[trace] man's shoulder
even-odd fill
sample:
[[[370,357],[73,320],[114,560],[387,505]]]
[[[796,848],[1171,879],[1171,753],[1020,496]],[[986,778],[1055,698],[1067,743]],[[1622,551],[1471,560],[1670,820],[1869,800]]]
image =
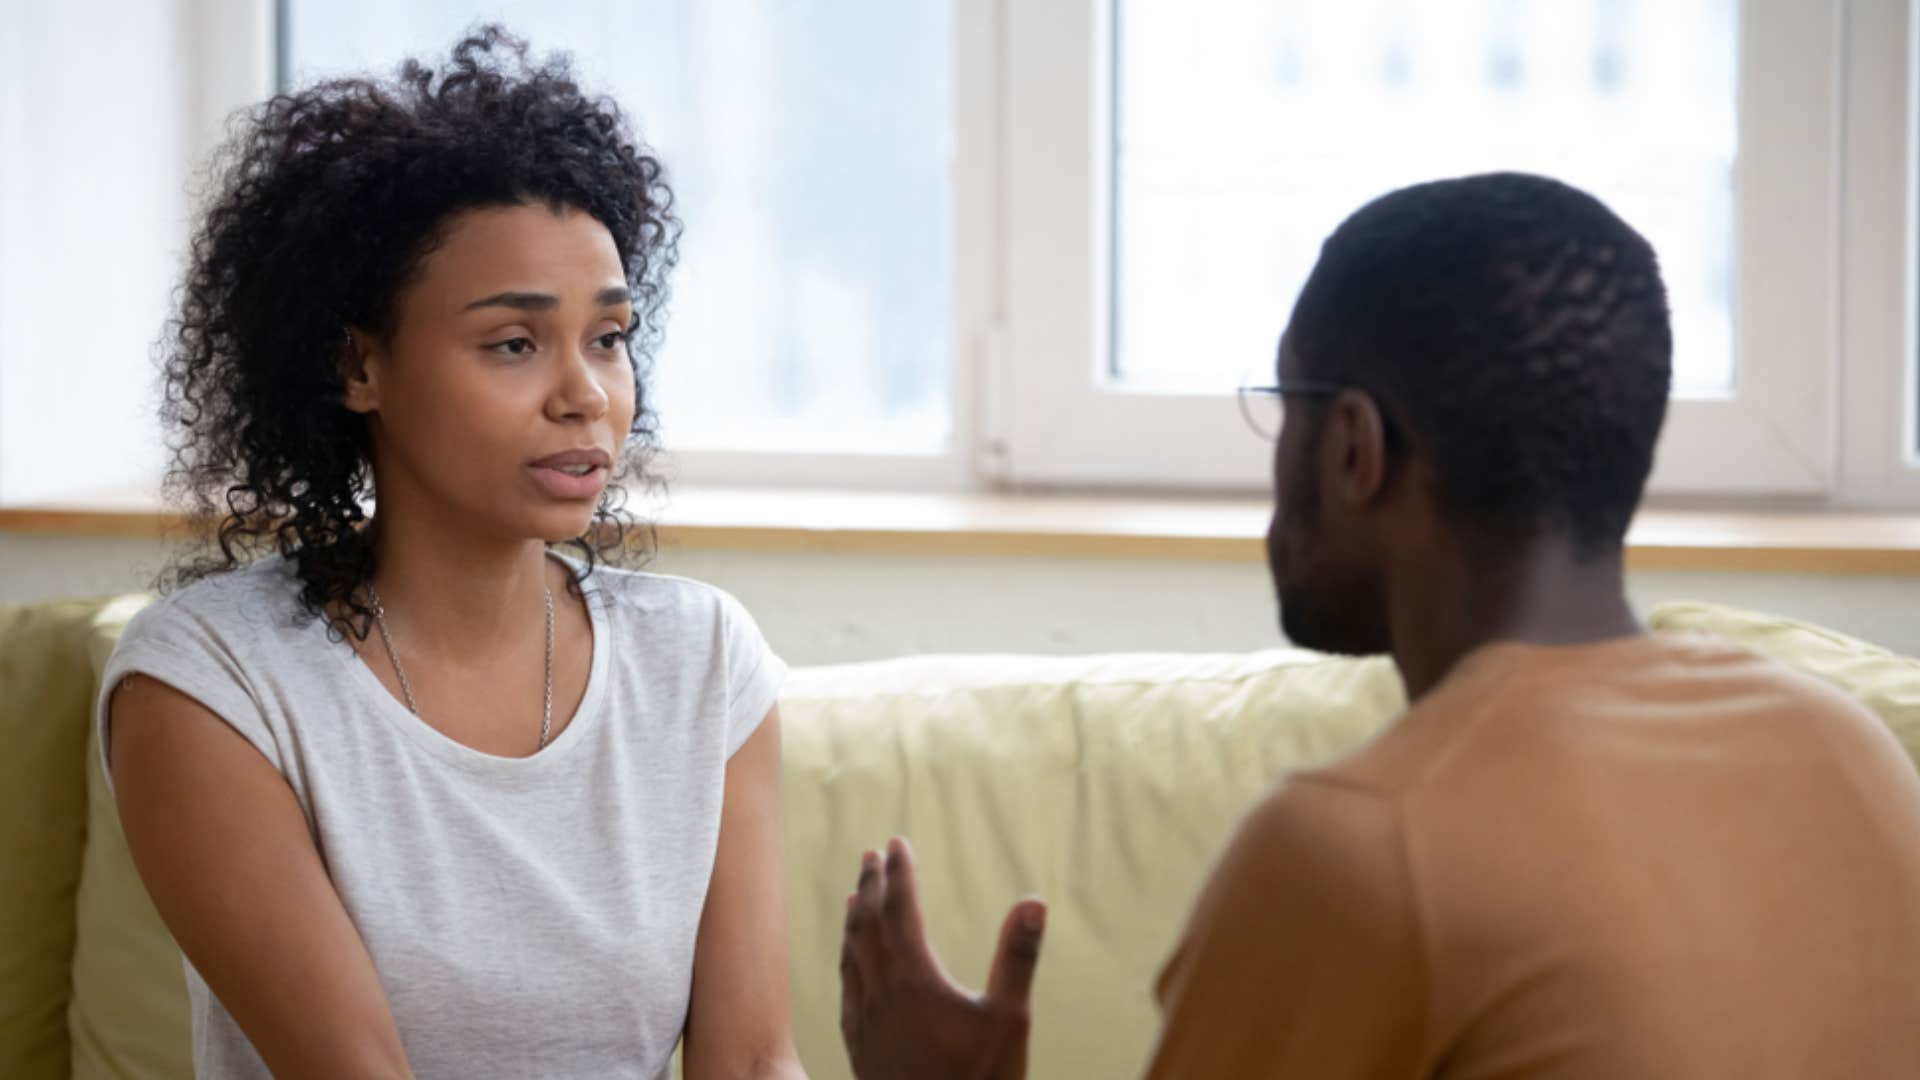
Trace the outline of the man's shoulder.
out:
[[[1418,786],[1455,753],[1480,715],[1499,706],[1503,691],[1496,682],[1476,680],[1444,683],[1410,705],[1402,714],[1370,740],[1344,755],[1291,776],[1289,788],[1275,791],[1274,796],[1288,799],[1331,800],[1362,798],[1391,803]]]
[[[1256,803],[1240,823],[1241,843],[1281,858],[1261,861],[1277,866],[1350,862],[1356,859],[1371,859],[1398,846],[1395,836],[1401,826],[1396,790],[1350,760],[1291,774]]]
[[[1894,742],[1884,724],[1852,695],[1813,675],[1710,637],[1687,634],[1648,634],[1574,648],[1504,644],[1472,653],[1380,736],[1354,753],[1317,771],[1321,779],[1394,797],[1456,782],[1475,787],[1569,772],[1636,768],[1658,759],[1675,768],[1724,767],[1757,756],[1760,763],[1838,746],[1881,755]],[[1763,742],[1769,746],[1765,754],[1739,753]]]
[[[1712,676],[1728,680],[1741,680],[1769,692],[1790,698],[1823,715],[1856,720],[1877,719],[1858,699],[1830,681],[1784,661],[1756,653],[1705,633],[1680,632],[1655,635],[1675,665],[1704,677]]]

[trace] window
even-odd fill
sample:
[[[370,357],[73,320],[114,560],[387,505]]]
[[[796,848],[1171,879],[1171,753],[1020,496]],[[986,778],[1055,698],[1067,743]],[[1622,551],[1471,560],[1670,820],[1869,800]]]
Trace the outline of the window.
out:
[[[125,0],[73,0],[60,4],[8,4],[0,34],[0,501],[12,504],[71,500],[148,491],[157,484],[163,453],[152,392],[151,350],[168,312],[185,244],[189,178],[212,144],[226,110],[265,94],[270,22],[254,6],[201,0],[166,5]]]
[[[1251,368],[1270,367],[1278,322],[1306,279],[1326,234],[1369,195],[1432,178],[1509,168],[1549,174],[1592,191],[1646,234],[1662,257],[1674,316],[1676,392],[1689,397],[1724,397],[1733,391],[1731,232],[1735,151],[1735,0],[1680,0],[1659,5],[1603,0],[1572,4],[1489,0],[1360,4],[1347,0],[1224,0],[1177,6],[1146,0],[1115,3],[1114,322],[1109,379],[1126,388],[1217,394]]]
[[[570,50],[588,88],[611,93],[667,167],[685,229],[653,385],[665,443],[685,461],[713,451],[766,455],[874,454],[937,457],[952,445],[952,81],[949,15],[941,4],[825,5],[710,4],[691,0],[547,0],[512,3],[460,0],[395,5],[388,0],[291,0],[283,4],[286,59],[293,81],[369,69],[386,75],[405,55],[441,55],[472,23],[497,18],[540,51]]]
[[[390,67],[401,55],[441,53],[473,21],[499,17],[542,49],[573,51],[585,82],[617,97],[670,169],[687,229],[653,381],[674,477],[689,483],[936,489],[1032,486],[1264,491],[1267,454],[1245,431],[1230,393],[1244,372],[1264,368],[1321,237],[1364,200],[1407,181],[1498,167],[1549,171],[1596,191],[1656,243],[1676,307],[1677,387],[1652,485],[1655,497],[1735,496],[1823,505],[1920,507],[1920,199],[1915,0],[1047,0],[759,5],[676,0],[186,0],[160,8],[127,0],[27,5],[0,47],[0,229],[0,501],[23,502],[150,486],[161,456],[151,419],[149,354],[179,269],[191,179],[230,111],[268,94],[274,80]],[[96,432],[48,470],[39,449],[80,430]],[[102,272],[115,284],[114,305],[92,305]],[[104,121],[126,140],[86,139]]]
[[[1840,387],[1837,444],[1840,461],[1836,502],[1920,509],[1920,361],[1915,331],[1916,293],[1920,293],[1920,276],[1916,276],[1916,184],[1920,169],[1915,157],[1916,77],[1920,72],[1915,3],[1849,4],[1843,89],[1843,195],[1836,215],[1844,257],[1839,267],[1842,299],[1836,349]]]
[[[1907,130],[1906,56],[1890,64],[1880,54],[1909,42],[1907,4],[1763,3],[1738,0],[1376,0],[1372,2],[1205,0],[1179,6],[1113,0],[1010,7],[1008,85],[1022,123],[1008,133],[1006,380],[994,430],[1004,447],[1003,476],[1035,483],[1251,487],[1265,481],[1265,456],[1244,442],[1226,392],[1246,370],[1264,368],[1321,237],[1364,200],[1413,180],[1494,168],[1544,170],[1596,191],[1652,239],[1663,257],[1676,312],[1676,392],[1652,485],[1656,495],[1845,496],[1854,464],[1870,456],[1886,474],[1902,457],[1897,439],[1856,447],[1855,407],[1886,423],[1889,403],[1912,393],[1859,387],[1892,374],[1883,337],[1902,308],[1861,299],[1907,277],[1852,241],[1909,215],[1884,197],[1885,183],[1907,169],[1864,131]]]

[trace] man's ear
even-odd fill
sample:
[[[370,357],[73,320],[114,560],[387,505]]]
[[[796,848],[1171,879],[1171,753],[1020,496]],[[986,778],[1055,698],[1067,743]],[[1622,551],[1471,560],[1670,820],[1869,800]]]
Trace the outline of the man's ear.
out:
[[[1389,464],[1384,421],[1377,402],[1368,393],[1347,389],[1335,397],[1325,418],[1322,443],[1322,490],[1327,496],[1356,507],[1370,504],[1381,496],[1386,486]]]
[[[344,387],[340,403],[350,411],[364,415],[378,411],[379,402],[377,374],[381,365],[374,339],[365,332],[349,328],[343,335],[339,361]]]

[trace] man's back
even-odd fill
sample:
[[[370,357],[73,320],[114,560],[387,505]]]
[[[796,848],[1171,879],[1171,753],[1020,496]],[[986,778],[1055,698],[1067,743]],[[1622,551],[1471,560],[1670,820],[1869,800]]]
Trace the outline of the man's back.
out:
[[[1837,692],[1757,658],[1702,640],[1647,636],[1573,648],[1499,644],[1473,652],[1386,734],[1348,760],[1292,778],[1252,815],[1196,907],[1192,924],[1160,984],[1168,1021],[1153,1075],[1544,1077],[1920,1077],[1920,777],[1880,723]]]

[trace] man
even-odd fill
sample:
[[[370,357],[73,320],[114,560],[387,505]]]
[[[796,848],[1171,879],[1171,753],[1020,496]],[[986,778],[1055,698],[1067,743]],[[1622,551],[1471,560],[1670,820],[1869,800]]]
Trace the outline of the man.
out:
[[[1669,389],[1671,340],[1664,292],[1650,245],[1592,197],[1545,178],[1499,173],[1395,191],[1358,211],[1331,236],[1294,309],[1277,361],[1285,419],[1274,459],[1279,498],[1267,544],[1286,634],[1299,645],[1346,653],[1392,652],[1412,702],[1405,717],[1348,759],[1291,776],[1247,817],[1203,891],[1157,989],[1166,1020],[1148,1072],[1152,1077],[1920,1077],[1920,780],[1884,727],[1836,690],[1711,641],[1646,634],[1624,597],[1622,543],[1649,471]],[[843,953],[843,1032],[861,1077],[1014,1077],[1024,1073],[1027,1008],[1045,910],[1030,899],[1009,914],[986,995],[971,997],[940,973],[919,915],[908,847],[864,857]]]

